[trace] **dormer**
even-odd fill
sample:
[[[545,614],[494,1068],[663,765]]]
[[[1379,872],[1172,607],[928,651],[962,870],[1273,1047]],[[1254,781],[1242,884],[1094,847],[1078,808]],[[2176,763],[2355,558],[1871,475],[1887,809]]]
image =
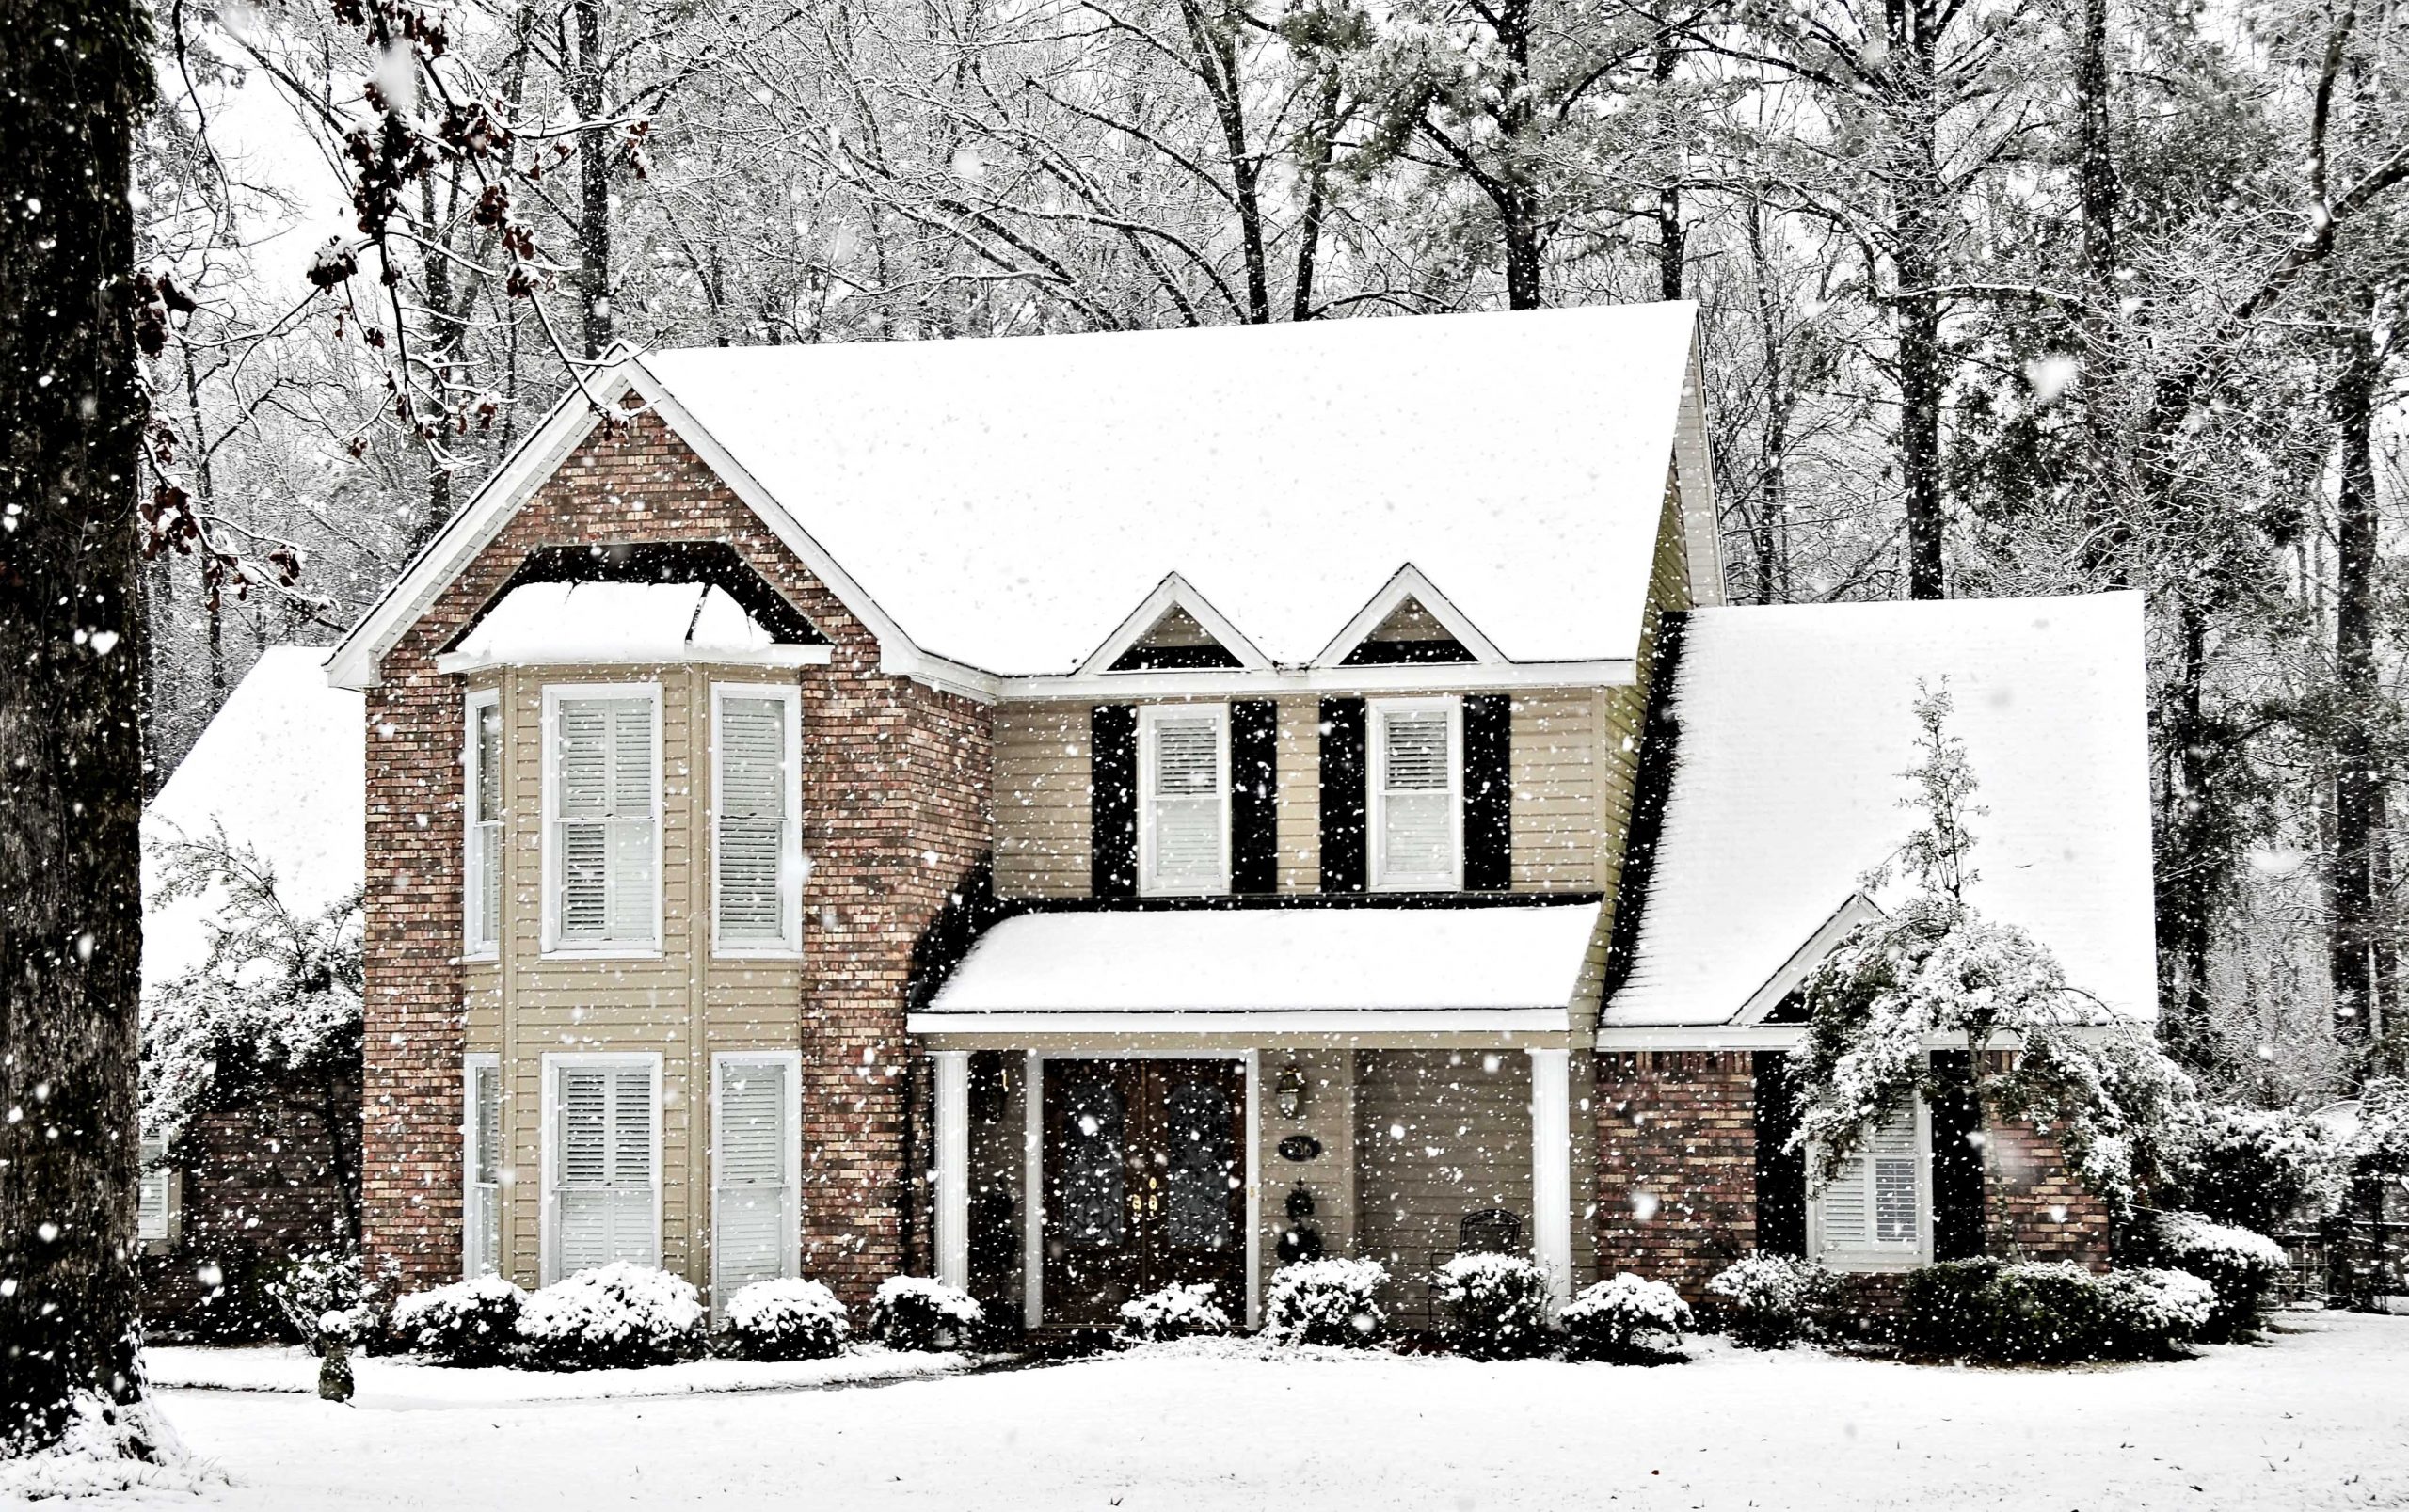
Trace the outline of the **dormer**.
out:
[[[1401,566],[1313,661],[1316,667],[1350,667],[1502,662],[1507,660],[1481,631],[1417,568],[1410,563]]]
[[[1177,572],[1169,573],[1078,667],[1078,674],[1177,671],[1268,670],[1273,663]]]

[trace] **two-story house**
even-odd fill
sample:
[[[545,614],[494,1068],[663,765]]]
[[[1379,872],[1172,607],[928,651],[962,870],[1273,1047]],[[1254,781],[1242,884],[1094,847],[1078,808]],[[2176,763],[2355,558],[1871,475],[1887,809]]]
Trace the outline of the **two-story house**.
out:
[[[1281,1260],[1316,1251],[1386,1260],[1409,1319],[1428,1306],[1421,1277],[1461,1249],[1526,1249],[1572,1287],[1624,1267],[1684,1283],[1760,1244],[1891,1267],[1947,1249],[1967,1182],[1945,1120],[1920,1109],[1813,1200],[1768,1117],[1788,990],[1850,922],[1883,903],[1859,878],[1898,847],[1917,680],[1950,677],[1987,803],[1983,900],[2050,940],[2079,980],[2124,1013],[2152,1011],[2140,620],[2130,597],[1986,604],[1725,609],[1693,307],[1667,305],[996,341],[656,352],[623,361],[560,406],[341,645],[328,675],[368,695],[366,1240],[415,1284],[495,1269],[531,1284],[614,1258],[666,1265],[722,1300],[754,1278],[812,1274],[854,1297],[897,1270],[932,1270],[1034,1327],[1107,1325],[1122,1299],[1172,1281],[1212,1281],[1251,1317]],[[1997,1164],[2034,1248],[2097,1255],[2104,1226],[2035,1137]]]

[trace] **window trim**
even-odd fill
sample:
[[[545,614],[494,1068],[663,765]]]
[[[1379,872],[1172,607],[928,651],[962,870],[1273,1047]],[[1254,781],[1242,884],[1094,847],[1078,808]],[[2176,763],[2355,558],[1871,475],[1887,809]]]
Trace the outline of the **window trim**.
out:
[[[595,1068],[616,1069],[641,1065],[650,1077],[650,1158],[654,1264],[663,1261],[663,1056],[654,1051],[546,1052],[541,1058],[541,1158],[540,1268],[541,1285],[561,1280],[558,1252],[559,1075],[565,1070]]]
[[[481,963],[497,961],[507,907],[497,904],[494,936],[481,940],[476,933],[480,875],[477,841],[477,795],[484,775],[478,755],[478,727],[480,709],[489,707],[501,711],[501,692],[499,687],[470,691],[464,702],[462,818],[463,870],[462,949],[464,962]],[[506,874],[509,839],[509,793],[501,791],[497,858]],[[506,748],[508,734],[506,721],[501,731],[501,740]],[[509,766],[505,754],[500,763],[505,776]],[[506,887],[497,887],[497,898],[506,899]]]
[[[1460,694],[1366,699],[1366,891],[1400,893],[1462,890],[1464,860],[1463,814],[1463,711]],[[1391,715],[1427,712],[1443,709],[1447,719],[1446,759],[1451,868],[1447,875],[1393,879],[1387,875],[1386,835],[1386,724]]]
[[[478,1160],[477,1074],[484,1070],[494,1074],[497,1104],[497,1135],[503,1148],[497,1152],[494,1212],[491,1217],[495,1241],[495,1275],[507,1275],[506,1253],[501,1242],[501,1218],[509,1183],[504,1177],[508,1140],[501,1136],[501,1107],[507,1104],[501,1079],[501,1057],[495,1052],[471,1052],[463,1056],[461,1142],[462,1154],[462,1280],[473,1280],[481,1275],[468,1215],[469,1201],[477,1185],[475,1175]]]
[[[716,1051],[710,1056],[710,1143],[709,1168],[710,1217],[710,1290],[714,1314],[722,1313],[730,1297],[721,1295],[719,1222],[722,1077],[726,1066],[752,1064],[777,1064],[787,1072],[786,1135],[782,1172],[793,1207],[792,1220],[782,1236],[781,1279],[800,1276],[800,1233],[804,1195],[801,1181],[801,1056],[798,1049]]]
[[[1806,1219],[1809,1258],[1835,1270],[1857,1273],[1876,1273],[1914,1269],[1931,1264],[1934,1246],[1934,1225],[1930,1109],[1923,1097],[1914,1096],[1917,1236],[1913,1247],[1871,1245],[1860,1249],[1836,1249],[1827,1244],[1823,1232],[1824,1186],[1809,1182]],[[1811,1174],[1820,1168],[1821,1145],[1810,1140],[1807,1154]],[[1868,1191],[1868,1223],[1873,1216],[1873,1197]]]
[[[542,691],[542,955],[554,958],[601,960],[662,960],[664,942],[663,810],[666,775],[662,766],[664,708],[662,682],[649,680],[639,682],[580,682],[546,684]],[[639,697],[648,700],[651,709],[652,931],[649,941],[563,944],[560,939],[561,855],[558,841],[558,712],[561,702]]]
[[[137,1140],[136,1243],[140,1249],[158,1253],[173,1248],[181,1236],[181,1170],[168,1163],[168,1142],[156,1137],[144,1135]],[[157,1233],[143,1232],[140,1196],[143,1187],[154,1172],[159,1176],[160,1207]]]
[[[1139,705],[1137,787],[1139,845],[1137,890],[1140,897],[1210,897],[1231,892],[1231,764],[1229,704],[1220,702]],[[1156,879],[1156,827],[1154,820],[1157,757],[1156,726],[1166,721],[1189,721],[1200,716],[1207,718],[1215,727],[1218,800],[1221,818],[1218,829],[1219,863],[1217,874],[1203,885],[1163,886]]]
[[[800,688],[790,683],[712,681],[710,701],[710,801],[706,816],[709,834],[712,956],[724,959],[794,959],[802,955],[802,892],[808,883],[811,867],[802,845]],[[728,698],[771,699],[783,703],[783,730],[788,757],[785,775],[785,832],[781,839],[781,871],[790,859],[796,868],[793,894],[781,897],[780,936],[775,940],[750,941],[724,939],[720,912],[718,798],[722,790],[722,751],[719,738],[723,703]]]

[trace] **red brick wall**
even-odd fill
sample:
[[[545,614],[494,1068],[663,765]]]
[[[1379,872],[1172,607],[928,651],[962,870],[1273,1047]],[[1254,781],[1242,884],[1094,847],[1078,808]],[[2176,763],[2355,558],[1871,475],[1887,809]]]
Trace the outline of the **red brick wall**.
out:
[[[954,884],[989,849],[989,719],[983,707],[881,674],[872,635],[655,416],[640,415],[617,434],[596,434],[580,446],[387,655],[368,700],[367,985],[364,1226],[372,1259],[399,1267],[407,1289],[455,1276],[460,1246],[459,1067],[463,1045],[459,943],[461,685],[434,669],[433,657],[486,604],[530,550],[542,546],[662,540],[729,542],[836,644],[830,666],[803,669],[804,844],[815,866],[805,893],[805,1268],[856,1295],[903,1264],[904,1126],[908,1082],[902,993],[913,942]]]

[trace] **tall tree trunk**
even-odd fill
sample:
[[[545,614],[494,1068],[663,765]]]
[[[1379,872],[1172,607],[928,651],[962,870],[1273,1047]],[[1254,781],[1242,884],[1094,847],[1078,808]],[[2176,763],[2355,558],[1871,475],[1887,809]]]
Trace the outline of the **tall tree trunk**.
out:
[[[1686,231],[1683,221],[1682,186],[1679,177],[1669,177],[1659,184],[1655,215],[1657,226],[1656,247],[1660,297],[1669,302],[1683,298]],[[1651,58],[1651,79],[1660,95],[1669,87],[1678,71],[1680,51],[1674,24],[1660,18]],[[1684,160],[1681,151],[1671,153],[1670,170],[1678,175]]]
[[[2203,1038],[2210,1015],[2210,965],[2215,927],[2230,883],[2235,837],[2230,804],[2216,791],[2224,768],[2237,756],[2227,732],[2213,729],[2205,699],[2210,668],[2207,612],[2186,599],[2176,605],[2177,645],[2156,743],[2164,764],[2156,836],[2155,873],[2162,1008],[2170,1016],[2162,1030],[2171,1052],[2196,1067],[2208,1065],[2215,1053]]]
[[[1303,162],[1305,199],[1299,224],[1291,319],[1299,322],[1314,318],[1313,296],[1319,247],[1328,203],[1328,183],[1334,151],[1343,79],[1337,62],[1325,59],[1318,66],[1318,106],[1312,130],[1306,139]]]
[[[1788,602],[1791,597],[1786,554],[1786,483],[1787,422],[1792,403],[1779,307],[1770,284],[1771,263],[1765,245],[1762,211],[1753,205],[1747,212],[1746,233],[1751,260],[1751,276],[1762,362],[1760,384],[1766,407],[1757,516],[1751,526],[1758,568],[1758,598],[1761,603]]]
[[[1231,188],[1239,221],[1240,245],[1246,281],[1246,323],[1268,324],[1271,318],[1267,255],[1260,197],[1261,159],[1249,149],[1241,63],[1234,38],[1235,21],[1227,14],[1207,17],[1198,0],[1182,0],[1181,12],[1194,56],[1194,67],[1211,98],[1231,178]]]
[[[2380,924],[2383,901],[2379,892],[2386,785],[2375,733],[2384,694],[2377,658],[2379,517],[2374,450],[2375,412],[2380,400],[2383,361],[2378,295],[2372,287],[2360,291],[2329,399],[2340,443],[2334,629],[2335,701],[2332,745],[2334,839],[2330,948],[2337,1028],[2348,1037],[2364,1040],[2381,1003],[2389,943]]]
[[[1514,0],[1497,10],[1495,24],[1499,47],[1508,59],[1509,82],[1495,116],[1504,158],[1497,174],[1499,191],[1492,197],[1500,215],[1509,310],[1540,308],[1543,241],[1540,200],[1530,165],[1525,162],[1526,138],[1534,119],[1530,70],[1531,6],[1528,0]]]
[[[2087,573],[2107,573],[2112,583],[2121,586],[2128,575],[2117,560],[2125,533],[2121,491],[2125,471],[2114,400],[2118,371],[2118,196],[2110,113],[2112,80],[2108,52],[2108,0],[2083,0],[2075,74],[2079,198],[2087,289],[2078,331],[2082,344],[2081,400],[2083,406],[2085,466],[2082,506],[2083,540],[2079,561]]]
[[[1938,104],[1931,58],[1934,22],[1922,0],[1893,1],[1891,29],[1891,118],[1899,135],[1894,177],[1895,378],[1900,397],[1899,453],[1906,523],[1908,596],[1916,600],[1944,597],[1941,420],[1946,376],[1940,339],[1942,302],[1935,289],[1944,266],[1943,245],[1952,220],[1942,187],[1937,132]]]
[[[610,133],[602,127],[604,93],[602,0],[576,0],[573,8],[578,52],[568,83],[571,105],[584,128],[578,133],[581,196],[577,234],[581,257],[580,287],[583,307],[583,357],[598,359],[614,341],[614,318],[610,291],[612,239],[609,178]]]
[[[136,1287],[136,1067],[140,936],[141,668],[148,654],[135,498],[147,406],[137,384],[132,324],[134,234],[128,198],[133,132],[152,95],[148,14],[135,0],[20,0],[0,62],[0,1454],[55,1442],[79,1403],[130,1407],[142,1401]],[[120,1452],[149,1456],[144,1412],[119,1412]]]

